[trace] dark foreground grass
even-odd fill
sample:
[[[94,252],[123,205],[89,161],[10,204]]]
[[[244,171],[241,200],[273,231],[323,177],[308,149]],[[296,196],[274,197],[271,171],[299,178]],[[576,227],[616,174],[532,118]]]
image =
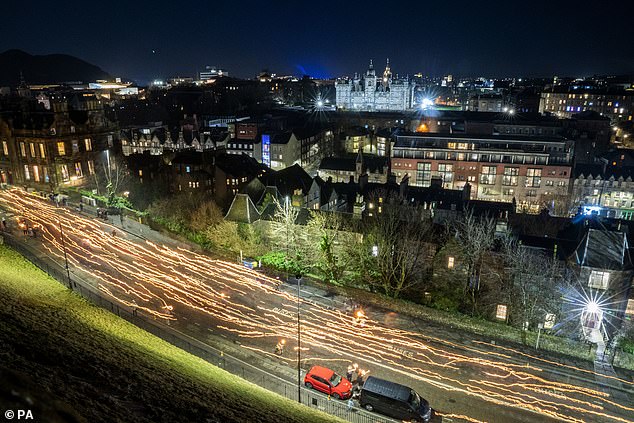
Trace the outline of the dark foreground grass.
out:
[[[0,413],[6,410],[31,409],[36,422],[86,421],[94,422],[342,422],[337,418],[300,405],[245,381],[173,346],[168,343],[93,305],[65,288],[13,251],[0,245]]]

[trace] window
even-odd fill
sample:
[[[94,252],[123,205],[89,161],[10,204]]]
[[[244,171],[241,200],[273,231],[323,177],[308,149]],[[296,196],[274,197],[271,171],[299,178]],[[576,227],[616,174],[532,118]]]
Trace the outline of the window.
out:
[[[21,155],[22,157],[26,157],[26,146],[24,142],[20,142],[20,149]]]
[[[29,180],[31,179],[30,174],[30,170],[28,165],[24,165],[24,168],[25,180]]]
[[[61,141],[57,143],[58,154],[61,156],[64,156],[65,154],[65,143],[62,141]]]
[[[475,182],[476,180],[476,176],[468,176],[467,179],[468,182]]]
[[[186,166],[186,173],[190,173],[191,169],[190,166]]]
[[[439,164],[438,168],[438,172],[439,174],[442,178],[443,183],[451,183],[453,180],[453,165],[451,164]]]
[[[449,256],[448,259],[447,267],[448,269],[452,269],[454,268],[455,258],[453,256]]]
[[[416,184],[419,186],[429,186],[431,182],[431,163],[417,163]]]
[[[8,156],[9,154],[8,149],[8,145],[6,141],[3,141],[3,151],[4,155]]]
[[[46,159],[46,152],[45,145],[42,143],[39,144],[40,157],[44,159],[45,157]]]
[[[72,153],[74,154],[79,152],[78,140],[72,140]]]
[[[552,180],[546,180],[545,182],[545,186],[550,187],[554,186],[554,181]]]
[[[530,168],[527,171],[526,183],[526,187],[539,187],[541,183],[541,177],[542,169],[538,169]]]
[[[89,174],[90,175],[94,175],[95,173],[94,162],[92,160],[88,160],[87,163]]]
[[[33,177],[35,182],[40,182],[40,177],[39,168],[36,164],[34,167],[33,165]]]
[[[590,277],[588,286],[592,288],[604,289],[608,289],[609,279],[610,273],[602,271],[592,271]]]
[[[518,182],[519,168],[515,167],[505,167],[504,172],[502,184],[506,186],[517,186]]]
[[[69,177],[68,172],[68,166],[64,164],[62,165],[61,165],[59,170],[62,175],[62,180],[64,181],[68,181]]]
[[[35,151],[36,151],[34,142],[29,144],[30,150],[30,154],[32,158],[35,158],[36,156]]]
[[[511,196],[514,195],[514,189],[510,188],[508,189],[504,189],[503,191],[503,195]]]
[[[85,138],[84,140],[85,146],[85,150],[88,151],[92,151],[92,142],[90,138]]]
[[[139,169],[138,172],[138,176],[141,177],[143,176],[143,172],[142,169]]]
[[[566,181],[559,181],[557,185],[560,187],[565,187],[566,185]]]
[[[84,177],[83,176],[83,174],[81,164],[80,162],[76,162],[75,165],[75,173],[78,178]]]
[[[480,183],[486,185],[493,185],[495,184],[496,174],[496,167],[494,166],[483,166],[480,178]]]

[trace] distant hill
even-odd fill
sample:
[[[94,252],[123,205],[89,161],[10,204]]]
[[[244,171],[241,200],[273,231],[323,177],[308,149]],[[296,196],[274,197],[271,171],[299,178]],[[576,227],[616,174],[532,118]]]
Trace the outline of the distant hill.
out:
[[[17,86],[20,81],[20,73],[21,71],[27,84],[43,84],[73,81],[92,82],[98,79],[112,79],[111,75],[100,68],[73,56],[62,54],[38,55],[31,55],[21,50],[13,49],[0,53],[0,86]]]

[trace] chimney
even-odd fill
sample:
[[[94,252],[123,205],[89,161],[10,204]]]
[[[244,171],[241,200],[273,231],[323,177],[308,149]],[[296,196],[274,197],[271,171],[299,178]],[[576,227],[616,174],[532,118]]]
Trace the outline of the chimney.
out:
[[[366,174],[360,175],[358,181],[359,179],[359,188],[362,192],[364,190],[368,182],[368,177],[367,172]]]
[[[407,174],[401,181],[399,185],[399,194],[401,198],[405,197],[406,193],[407,193],[408,184],[409,180],[409,176]]]
[[[470,199],[471,185],[468,183],[466,183],[463,188],[463,192],[462,199],[463,201],[467,201]]]

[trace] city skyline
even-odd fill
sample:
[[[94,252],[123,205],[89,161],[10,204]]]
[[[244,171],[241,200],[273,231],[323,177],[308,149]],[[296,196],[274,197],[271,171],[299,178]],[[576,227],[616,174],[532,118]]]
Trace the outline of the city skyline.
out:
[[[110,74],[144,82],[176,75],[194,75],[208,64],[226,69],[235,77],[252,77],[264,68],[280,74],[309,75],[319,78],[330,78],[363,72],[372,58],[379,67],[389,57],[394,72],[402,75],[420,72],[432,76],[447,74],[470,76],[587,76],[595,74],[619,74],[634,72],[634,56],[627,47],[634,31],[627,23],[629,5],[624,5],[620,14],[605,5],[593,5],[589,2],[578,2],[575,8],[549,4],[547,8],[536,4],[518,11],[499,2],[480,4],[456,3],[451,11],[435,5],[422,6],[402,2],[385,7],[324,2],[317,7],[311,4],[292,5],[285,3],[275,7],[261,8],[256,2],[244,1],[232,5],[195,3],[188,9],[172,13],[162,4],[144,2],[107,9],[94,5],[70,1],[60,6],[34,0],[29,2],[38,13],[30,18],[31,25],[24,25],[19,17],[24,4],[5,5],[7,20],[2,31],[0,50],[18,48],[33,54],[61,53],[74,55],[99,66]],[[51,27],[50,22],[66,23]]]

